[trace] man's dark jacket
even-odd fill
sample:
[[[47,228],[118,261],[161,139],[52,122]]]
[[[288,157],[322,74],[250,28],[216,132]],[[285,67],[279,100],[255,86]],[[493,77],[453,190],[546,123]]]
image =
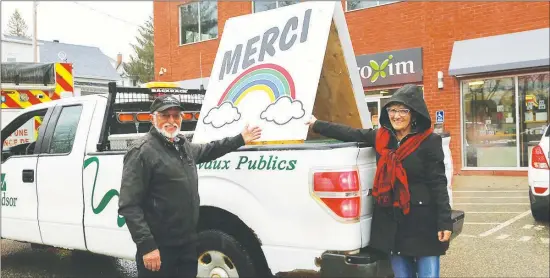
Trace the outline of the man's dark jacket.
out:
[[[244,145],[244,140],[241,134],[206,144],[193,144],[189,142],[182,136],[178,136],[174,143],[170,142],[153,127],[149,133],[135,143],[124,156],[124,162],[119,202],[119,214],[125,217],[127,225],[133,240],[136,244],[138,253],[144,255],[156,249],[160,246],[168,246],[181,245],[194,242],[196,238],[196,229],[199,213],[199,204],[197,164],[213,160],[239,148]]]

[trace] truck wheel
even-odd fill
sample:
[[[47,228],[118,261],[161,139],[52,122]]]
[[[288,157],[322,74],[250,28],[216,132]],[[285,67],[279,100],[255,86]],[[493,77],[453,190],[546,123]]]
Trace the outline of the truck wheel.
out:
[[[197,277],[256,277],[256,271],[252,260],[248,252],[233,236],[218,230],[205,230],[198,233],[198,244],[197,248],[198,258],[198,268]]]
[[[540,208],[535,208],[531,207],[531,213],[533,217],[536,221],[548,221],[550,217],[548,211],[546,211]]]

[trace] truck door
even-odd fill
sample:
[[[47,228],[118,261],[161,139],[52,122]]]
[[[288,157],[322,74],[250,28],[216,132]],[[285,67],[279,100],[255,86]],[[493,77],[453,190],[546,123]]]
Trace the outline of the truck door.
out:
[[[44,129],[38,127],[47,124],[54,108],[30,111],[22,114],[15,118],[2,129],[1,136],[2,140],[1,191],[2,204],[1,223],[1,237],[33,243],[42,243],[37,214],[37,169],[38,153],[44,137]]]
[[[83,228],[84,207],[83,202],[82,175],[83,161],[87,137],[95,102],[91,101],[80,101],[77,103],[58,105],[54,111],[50,122],[45,131],[45,136],[42,151],[38,159],[38,182],[37,186],[38,198],[38,219],[44,245],[61,246],[67,248],[86,250]]]

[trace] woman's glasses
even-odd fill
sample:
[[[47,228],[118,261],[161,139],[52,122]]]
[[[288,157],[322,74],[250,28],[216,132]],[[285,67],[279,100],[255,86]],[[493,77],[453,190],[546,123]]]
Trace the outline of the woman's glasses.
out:
[[[393,109],[387,108],[389,109],[386,109],[390,117],[391,116],[395,116],[396,114],[402,117],[408,115],[410,111],[410,109]]]

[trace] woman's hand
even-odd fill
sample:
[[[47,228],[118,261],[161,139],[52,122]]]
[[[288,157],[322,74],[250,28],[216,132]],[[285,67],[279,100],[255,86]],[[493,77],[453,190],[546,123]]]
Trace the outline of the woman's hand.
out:
[[[304,124],[311,126],[317,121],[317,118],[316,117],[312,115],[310,119],[311,120],[309,120]]]
[[[439,231],[438,234],[439,241],[444,242],[449,241],[450,238],[452,233],[451,231],[446,230],[444,231]]]

